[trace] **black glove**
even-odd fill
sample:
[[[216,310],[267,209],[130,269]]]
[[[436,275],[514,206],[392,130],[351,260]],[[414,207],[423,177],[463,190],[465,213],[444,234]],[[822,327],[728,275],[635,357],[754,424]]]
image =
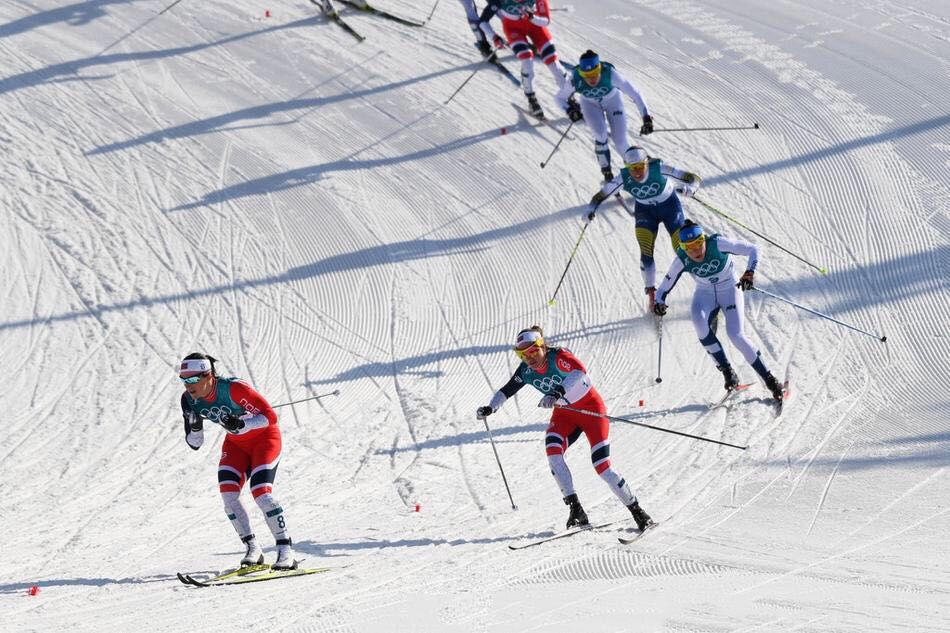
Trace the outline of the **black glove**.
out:
[[[484,419],[491,415],[494,411],[491,406],[482,406],[477,409],[476,414],[476,419]]]
[[[569,102],[566,112],[569,118],[572,122],[576,122],[583,119],[583,115],[580,108],[579,104],[573,100]]]
[[[665,316],[667,312],[667,306],[666,304],[658,302],[654,304],[653,311],[657,316]]]
[[[188,395],[183,393],[181,399],[181,404],[186,442],[192,450],[198,450],[201,446],[203,442],[203,422],[200,414],[193,412],[190,408],[187,401]]]
[[[652,117],[648,114],[643,117],[642,121],[642,125],[640,129],[640,135],[648,135],[654,131],[653,122]]]
[[[743,291],[747,291],[753,288],[754,282],[754,271],[750,270],[746,270],[740,278],[739,282],[735,286]]]
[[[236,433],[245,427],[245,421],[231,413],[230,413],[220,419],[221,426],[230,433]]]

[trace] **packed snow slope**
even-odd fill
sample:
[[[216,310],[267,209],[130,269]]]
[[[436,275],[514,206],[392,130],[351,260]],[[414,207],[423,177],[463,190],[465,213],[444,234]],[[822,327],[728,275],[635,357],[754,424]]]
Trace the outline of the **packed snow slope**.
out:
[[[412,28],[343,8],[342,15],[367,39],[360,43],[305,2],[180,1],[136,0],[10,0],[0,5],[0,197],[0,361],[4,367],[0,595],[3,631],[556,632],[950,631],[950,441],[948,275],[950,268],[950,5],[943,1],[575,0],[552,14],[556,46],[568,62],[592,47],[642,89],[658,128],[759,126],[759,130],[659,132],[639,140],[650,153],[703,176],[702,199],[782,248],[688,199],[686,213],[712,230],[760,244],[759,287],[870,333],[862,334],[762,294],[747,293],[747,331],[776,375],[791,378],[793,395],[777,419],[752,371],[726,343],[742,379],[757,384],[727,408],[707,410],[723,386],[689,323],[690,279],[675,288],[664,327],[661,384],[656,384],[658,338],[644,305],[632,219],[611,201],[586,231],[554,306],[547,304],[581,231],[581,215],[600,178],[587,128],[577,125],[543,171],[559,133],[524,118],[524,96],[498,71],[479,65],[460,3],[442,0],[424,28]],[[340,395],[279,408],[285,446],[276,488],[304,567],[332,566],[327,574],[236,587],[198,590],[178,583],[175,571],[204,575],[235,566],[243,551],[224,514],[215,482],[221,430],[212,428],[200,452],[183,443],[176,363],[193,350],[210,353],[277,404],[340,389]],[[661,527],[629,547],[617,543],[629,526],[585,534],[514,553],[507,544],[562,529],[567,513],[543,455],[547,414],[526,389],[488,420],[517,511],[512,509],[486,428],[473,415],[514,370],[513,336],[533,322],[581,357],[614,416],[740,445],[744,451],[618,422],[611,424],[612,460]],[[567,453],[581,499],[594,522],[627,514],[596,475],[583,439]],[[552,101],[554,79],[539,66],[536,88],[557,129],[567,127]],[[431,0],[375,0],[381,8],[425,20]],[[251,518],[273,561],[273,544],[256,506]],[[656,249],[661,274],[673,256],[663,230]],[[447,98],[477,68],[474,78],[446,105]],[[640,119],[630,114],[631,142]]]

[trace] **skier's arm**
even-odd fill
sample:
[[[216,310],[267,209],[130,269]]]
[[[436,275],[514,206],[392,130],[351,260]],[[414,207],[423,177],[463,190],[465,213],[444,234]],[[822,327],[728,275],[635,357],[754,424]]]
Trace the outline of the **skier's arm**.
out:
[[[530,22],[536,26],[545,27],[550,24],[550,13],[546,0],[537,0],[535,6],[535,10],[530,18]]]
[[[656,293],[655,304],[665,304],[666,297],[676,284],[685,269],[683,262],[677,257],[673,259],[669,269]]]
[[[574,91],[574,86],[569,76],[554,97],[556,102],[561,109],[566,111],[568,108],[568,100]]]
[[[488,406],[479,407],[476,413],[476,418],[483,419],[500,409],[503,404],[523,387],[524,383],[516,373],[505,385],[494,394]]]
[[[613,82],[616,87],[630,98],[637,106],[641,118],[645,117],[649,115],[648,107],[644,98],[636,86],[627,80],[614,68],[612,76]]]
[[[757,266],[759,257],[759,250],[757,246],[751,243],[738,240],[732,240],[719,235],[717,242],[720,251],[748,257],[746,271],[754,272]]]
[[[600,204],[610,196],[620,191],[623,184],[622,174],[618,172],[612,180],[605,182],[601,189],[594,195],[587,206],[586,215],[589,220],[594,219],[596,211]]]
[[[673,166],[661,162],[661,175],[680,181],[683,184],[676,189],[684,195],[690,196],[694,194],[701,184],[701,178],[695,173],[683,170]]]
[[[230,386],[230,398],[245,410],[245,414],[239,417],[244,421],[244,427],[239,431],[243,433],[252,430],[266,427],[272,423],[277,424],[277,415],[265,398],[248,384],[242,381],[233,381]]]
[[[498,48],[497,42],[500,38],[494,31],[490,24],[490,20],[494,17],[499,9],[499,5],[494,3],[488,3],[480,15],[478,25],[484,34],[488,41],[493,43]]]

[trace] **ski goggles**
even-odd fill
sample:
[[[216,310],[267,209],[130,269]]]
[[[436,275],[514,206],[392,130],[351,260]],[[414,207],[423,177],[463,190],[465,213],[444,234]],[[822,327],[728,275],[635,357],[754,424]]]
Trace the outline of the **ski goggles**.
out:
[[[544,343],[542,339],[539,339],[524,347],[514,347],[513,350],[520,359],[524,360],[525,358],[543,350]]]
[[[199,382],[204,378],[210,374],[208,373],[205,373],[197,375],[188,377],[184,377],[180,376],[179,377],[182,382],[186,384],[195,384]]]
[[[679,232],[679,236],[681,249],[688,250],[698,248],[705,243],[705,236],[700,226],[691,226]]]
[[[578,67],[578,71],[581,76],[586,79],[591,78],[598,76],[601,72],[601,66],[599,62],[596,65],[589,69],[585,69],[581,67]]]

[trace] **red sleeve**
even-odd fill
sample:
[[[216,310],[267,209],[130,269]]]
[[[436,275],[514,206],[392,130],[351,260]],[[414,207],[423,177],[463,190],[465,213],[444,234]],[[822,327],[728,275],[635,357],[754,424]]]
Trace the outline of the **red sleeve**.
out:
[[[582,363],[568,350],[565,348],[560,348],[556,356],[556,364],[561,371],[568,372],[575,370],[579,370],[586,373],[586,369]]]
[[[252,414],[261,414],[265,416],[271,424],[277,424],[277,415],[265,398],[246,382],[240,381],[235,381],[230,384],[229,392],[231,399]]]
[[[534,11],[534,15],[540,17],[545,18],[550,20],[550,14],[548,4],[546,0],[536,0],[536,10]]]

